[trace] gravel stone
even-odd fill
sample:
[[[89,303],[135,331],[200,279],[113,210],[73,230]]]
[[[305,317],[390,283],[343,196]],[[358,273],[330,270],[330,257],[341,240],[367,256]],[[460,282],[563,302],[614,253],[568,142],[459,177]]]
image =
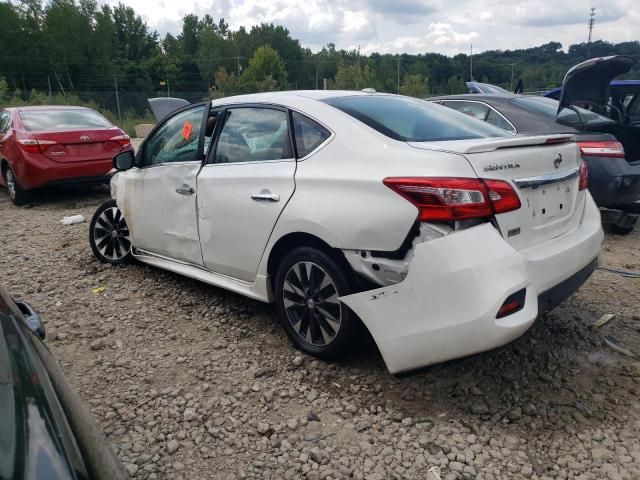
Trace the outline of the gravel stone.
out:
[[[501,348],[396,377],[388,374],[376,348],[364,342],[358,352],[338,363],[325,363],[291,349],[272,307],[141,263],[113,267],[96,262],[88,245],[86,228],[60,228],[59,218],[79,213],[89,220],[98,205],[108,198],[105,189],[56,190],[36,193],[33,208],[15,208],[0,187],[1,281],[15,297],[31,302],[45,322],[48,345],[69,381],[92,411],[131,477],[150,480],[248,479],[340,480],[344,479],[463,480],[533,479],[548,480],[640,480],[640,411],[640,371],[635,358],[625,356],[602,342],[602,336],[610,337],[634,353],[640,352],[640,308],[637,280],[598,269],[574,295],[552,311],[541,316],[523,336]],[[640,271],[640,230],[625,236],[606,235],[600,263],[618,269]],[[607,312],[616,317],[601,328],[591,325]],[[97,287],[106,287],[100,294],[91,292]]]

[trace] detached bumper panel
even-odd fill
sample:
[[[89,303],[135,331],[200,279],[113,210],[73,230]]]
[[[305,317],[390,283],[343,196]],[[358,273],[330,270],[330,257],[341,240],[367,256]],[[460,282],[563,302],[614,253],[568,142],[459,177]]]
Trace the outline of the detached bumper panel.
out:
[[[341,297],[341,301],[358,315],[371,333],[391,373],[398,373],[496,348],[518,338],[533,324],[539,313],[539,296],[546,309],[565,298],[581,285],[593,271],[603,237],[598,210],[589,195],[581,225],[573,231],[530,249],[517,251],[504,240],[493,226],[486,224],[450,234],[444,237],[417,245],[405,280],[395,285]],[[522,289],[526,291],[524,308],[497,320],[498,311],[508,297]]]
[[[529,279],[526,262],[499,234],[491,224],[485,224],[416,246],[410,269],[404,281],[396,285],[342,297],[341,300],[361,318],[374,338],[390,372],[396,373],[494,348],[517,338],[528,329],[537,316],[537,292]],[[527,290],[524,308],[515,314],[499,319],[495,318],[505,298],[523,288]]]

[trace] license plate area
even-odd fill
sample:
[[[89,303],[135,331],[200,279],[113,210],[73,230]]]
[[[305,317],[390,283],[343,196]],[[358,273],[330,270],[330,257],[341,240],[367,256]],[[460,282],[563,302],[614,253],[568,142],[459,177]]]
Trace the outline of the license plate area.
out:
[[[530,188],[523,190],[526,205],[531,216],[532,227],[538,227],[559,221],[570,217],[574,211],[577,186],[577,182],[573,179],[568,181],[563,181],[545,185],[535,188]]]
[[[103,143],[92,143],[88,144],[75,144],[67,145],[67,149],[71,155],[90,155],[102,153],[104,150]]]

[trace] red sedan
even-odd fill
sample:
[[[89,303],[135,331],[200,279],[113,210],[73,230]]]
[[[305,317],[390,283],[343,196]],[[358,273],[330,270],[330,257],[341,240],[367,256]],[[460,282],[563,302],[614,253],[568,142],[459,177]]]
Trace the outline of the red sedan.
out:
[[[129,136],[97,112],[89,108],[64,106],[32,106],[5,109],[0,112],[0,185],[5,185],[14,204],[22,205],[30,201],[30,191],[45,186],[83,185],[104,183],[108,180],[106,175],[112,167],[112,156],[120,151],[132,148]]]

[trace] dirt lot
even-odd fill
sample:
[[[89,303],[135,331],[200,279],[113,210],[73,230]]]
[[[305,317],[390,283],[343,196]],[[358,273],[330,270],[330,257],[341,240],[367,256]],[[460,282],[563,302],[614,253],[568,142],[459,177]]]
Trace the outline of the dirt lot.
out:
[[[341,364],[326,364],[294,351],[276,322],[274,308],[179,276],[140,265],[110,268],[93,260],[88,243],[88,222],[97,205],[107,198],[104,191],[50,192],[29,208],[12,207],[4,190],[0,190],[0,279],[14,295],[32,302],[47,322],[48,342],[70,381],[91,407],[133,477],[149,479],[251,478],[296,479],[402,479],[513,478],[640,479],[640,362],[606,345],[604,336],[640,356],[640,280],[599,270],[571,300],[543,318],[523,337],[502,349],[437,366],[398,379],[388,375],[374,346],[366,347]],[[640,232],[624,237],[606,236],[601,265],[612,268],[640,271]],[[81,213],[88,219],[80,225],[61,226],[62,216]],[[593,322],[608,312],[616,316],[603,327],[592,327]]]

